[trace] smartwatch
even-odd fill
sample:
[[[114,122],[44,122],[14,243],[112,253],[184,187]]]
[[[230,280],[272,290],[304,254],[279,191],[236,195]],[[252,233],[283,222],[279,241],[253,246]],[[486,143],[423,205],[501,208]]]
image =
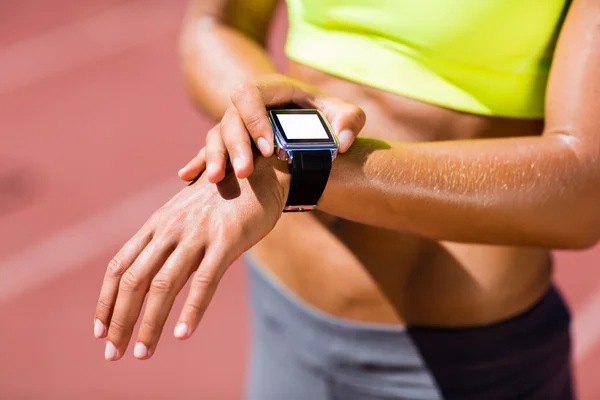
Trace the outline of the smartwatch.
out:
[[[333,161],[337,155],[339,144],[327,120],[319,110],[311,109],[283,109],[281,110],[269,110],[268,115],[274,132],[275,142],[275,154],[281,160],[285,161],[289,164],[291,175],[291,184],[287,202],[283,211],[290,212],[309,211],[315,209],[328,181]]]

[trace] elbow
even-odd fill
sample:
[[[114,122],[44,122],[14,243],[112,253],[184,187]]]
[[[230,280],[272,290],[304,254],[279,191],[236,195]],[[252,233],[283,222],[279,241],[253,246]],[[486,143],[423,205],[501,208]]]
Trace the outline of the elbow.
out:
[[[564,238],[561,240],[562,244],[559,248],[567,250],[584,250],[589,249],[595,246],[600,240],[600,234],[597,229],[593,232],[582,231],[569,235],[569,238]]]
[[[579,142],[573,140],[570,144],[571,154],[575,156],[577,168],[573,168],[577,172],[569,177],[573,189],[569,190],[571,194],[558,208],[563,211],[561,218],[562,222],[559,226],[561,241],[564,245],[563,248],[573,250],[584,250],[595,246],[600,240],[600,169],[597,162],[599,156],[597,151],[590,151],[590,146],[581,147]]]
[[[587,223],[585,224],[579,224],[564,240],[566,246],[563,248],[570,250],[585,250],[594,247],[600,240],[600,224],[593,224]],[[598,219],[592,218],[590,219],[595,221]]]
[[[581,208],[580,210],[573,210],[578,212],[576,215],[567,216],[563,221],[569,221],[563,223],[558,226],[555,232],[557,233],[556,241],[559,248],[567,250],[585,250],[594,247],[600,240],[600,209]]]

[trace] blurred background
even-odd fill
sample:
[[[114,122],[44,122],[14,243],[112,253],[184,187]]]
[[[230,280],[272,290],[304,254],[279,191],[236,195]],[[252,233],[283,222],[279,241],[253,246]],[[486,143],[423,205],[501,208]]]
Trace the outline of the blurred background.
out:
[[[243,263],[238,261],[228,272],[199,330],[191,340],[180,343],[171,334],[175,321],[170,318],[155,356],[149,361],[136,361],[130,353],[117,363],[104,361],[104,341],[93,339],[94,308],[106,264],[122,244],[139,228],[149,215],[183,186],[175,173],[200,149],[212,122],[195,111],[188,101],[178,64],[177,37],[187,0],[0,0],[0,399],[241,399],[249,340]],[[578,392],[581,399],[600,399],[600,248],[584,252],[556,252],[556,279],[572,307]],[[272,30],[270,48],[280,68],[285,69],[286,61],[282,51],[286,28],[285,11],[282,3]]]

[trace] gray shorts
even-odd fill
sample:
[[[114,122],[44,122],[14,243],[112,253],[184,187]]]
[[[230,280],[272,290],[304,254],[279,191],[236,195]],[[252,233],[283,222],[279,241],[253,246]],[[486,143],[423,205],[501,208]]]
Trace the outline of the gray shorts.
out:
[[[268,273],[248,259],[250,292],[252,309],[252,347],[247,389],[247,400],[335,400],[444,399],[473,399],[482,400],[519,399],[562,400],[573,399],[570,362],[569,313],[556,289],[552,288],[540,302],[520,316],[489,326],[473,328],[406,328],[394,326],[352,322],[328,316],[294,296]]]

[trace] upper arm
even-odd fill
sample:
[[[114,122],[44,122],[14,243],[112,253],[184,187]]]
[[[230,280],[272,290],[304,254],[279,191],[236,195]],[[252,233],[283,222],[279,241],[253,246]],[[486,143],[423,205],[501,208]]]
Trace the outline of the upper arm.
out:
[[[189,11],[189,16],[198,18],[203,17],[211,17],[226,25],[239,31],[259,43],[264,43],[267,36],[269,25],[278,0],[191,0]]]
[[[574,0],[571,6],[562,29],[554,56],[546,97],[546,134],[562,134],[582,162],[589,165],[598,164],[596,160],[600,157],[600,0]]]

